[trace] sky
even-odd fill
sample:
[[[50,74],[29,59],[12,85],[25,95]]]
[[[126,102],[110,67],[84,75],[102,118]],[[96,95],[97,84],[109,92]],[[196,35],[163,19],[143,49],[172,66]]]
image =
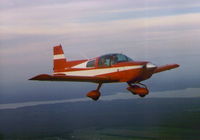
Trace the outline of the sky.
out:
[[[41,73],[52,73],[52,47],[59,44],[62,44],[66,56],[68,60],[91,58],[107,53],[112,53],[114,52],[123,53],[135,60],[147,60],[159,65],[170,63],[177,63],[181,65],[181,68],[160,75],[156,75],[153,79],[146,82],[154,89],[158,89],[159,80],[167,83],[167,88],[172,90],[175,86],[179,88],[192,88],[199,87],[200,80],[199,75],[200,67],[198,63],[200,59],[200,38],[200,1],[194,0],[187,1],[179,0],[108,0],[42,0],[0,0],[0,78],[0,103],[4,100],[21,95],[28,97],[42,98],[43,99],[48,96],[48,92],[60,90],[60,94],[65,94],[64,91],[77,92],[81,92],[77,89],[72,89],[80,85],[80,83],[43,83],[30,82],[27,79]],[[93,85],[88,85],[84,83],[86,90],[96,87]],[[34,92],[39,92],[44,91],[46,95],[40,95],[33,95]],[[112,87],[106,87],[105,91],[111,91]],[[54,98],[53,93],[49,94]],[[74,95],[69,96],[74,98]]]

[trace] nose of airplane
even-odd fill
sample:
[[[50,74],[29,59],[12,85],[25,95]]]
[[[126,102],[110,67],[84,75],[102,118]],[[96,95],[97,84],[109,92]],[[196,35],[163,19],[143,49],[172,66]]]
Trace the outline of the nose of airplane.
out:
[[[156,65],[149,62],[149,63],[146,64],[146,68],[150,69],[158,67]]]
[[[146,62],[145,64],[144,62],[143,71],[140,76],[139,81],[142,81],[148,79],[152,76],[154,72],[157,67],[156,65],[151,63],[152,62]]]

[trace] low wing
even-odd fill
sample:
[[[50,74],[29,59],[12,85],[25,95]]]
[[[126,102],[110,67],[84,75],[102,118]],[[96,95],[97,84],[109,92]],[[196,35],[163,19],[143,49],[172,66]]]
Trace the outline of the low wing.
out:
[[[45,74],[42,74],[38,75],[28,80],[32,80],[47,81],[67,81],[82,82],[89,82],[100,83],[104,83],[117,82],[117,80],[113,80],[107,77],[100,77],[96,76],[92,77],[86,76],[75,76],[59,75],[51,75]]]
[[[163,72],[164,71],[173,69],[179,67],[179,65],[177,64],[171,64],[162,66],[156,68],[154,72],[155,73]]]

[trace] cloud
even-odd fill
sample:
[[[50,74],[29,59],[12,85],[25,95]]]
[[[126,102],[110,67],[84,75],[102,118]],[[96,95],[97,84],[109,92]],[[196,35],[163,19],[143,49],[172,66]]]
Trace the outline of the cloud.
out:
[[[153,57],[162,58],[167,61],[167,57],[173,58],[181,55],[188,56],[199,53],[200,19],[200,14],[199,9],[200,2],[193,0],[189,1],[173,0],[153,0],[149,1],[115,0],[88,0],[84,1],[78,0],[59,0],[55,2],[54,0],[34,1],[21,0],[17,1],[11,0],[0,0],[1,4],[0,9],[0,60],[0,64],[5,66],[4,71],[9,68],[14,70],[14,65],[21,65],[22,71],[33,64],[45,67],[49,66],[51,62],[52,52],[52,45],[62,44],[68,59],[82,59],[81,53],[90,57],[95,57],[105,53],[116,52],[122,52],[136,60],[145,59],[149,60]],[[157,61],[162,59],[153,59]]]
[[[171,16],[157,17],[150,18],[130,19],[122,20],[106,21],[90,23],[84,23],[64,22],[58,23],[58,27],[52,27],[51,29],[50,25],[45,25],[41,24],[39,27],[35,22],[31,22],[31,23],[36,25],[37,26],[23,26],[29,23],[26,23],[26,22],[19,19],[20,22],[18,26],[14,26],[4,25],[0,27],[0,30],[3,35],[0,35],[4,38],[9,37],[8,35],[58,35],[60,34],[65,35],[81,34],[85,34],[87,31],[87,34],[106,34],[112,33],[115,34],[116,32],[120,33],[124,31],[125,32],[130,31],[132,32],[137,31],[141,32],[148,31],[157,32],[163,30],[167,31],[186,30],[190,29],[194,30],[199,29],[200,19],[200,15],[199,13],[195,13],[193,14],[188,14]],[[60,22],[56,20],[51,22]]]
[[[46,35],[53,34],[62,34],[68,32],[78,31],[81,29],[75,30],[78,28],[84,28],[85,23],[90,23],[88,25],[92,24],[92,25],[110,22],[114,20],[121,21],[126,19],[145,18],[160,16],[158,17],[164,16],[157,13],[162,13],[162,11],[170,11],[169,15],[177,14],[175,10],[180,9],[198,7],[199,4],[195,2],[185,3],[179,3],[180,6],[174,6],[172,2],[166,5],[166,1],[163,2],[159,1],[144,2],[134,1],[127,0],[122,2],[123,1],[90,1],[92,0],[84,1],[66,1],[68,2],[58,1],[57,3],[44,1],[40,3],[33,4],[33,2],[29,2],[22,0],[19,2],[15,2],[10,0],[7,4],[12,3],[15,5],[20,5],[20,7],[14,7],[10,9],[2,9],[0,15],[1,21],[0,32],[10,34],[8,35],[33,34],[42,34]],[[178,13],[181,14],[188,14],[186,13]],[[4,0],[3,3],[7,3]],[[30,6],[26,6],[29,4]],[[177,8],[174,10],[172,9]]]
[[[63,22],[58,24],[59,26],[54,27],[50,28],[46,25],[36,26],[24,26],[22,22],[18,27],[13,26],[9,27],[9,25],[0,27],[1,36],[2,40],[7,40],[24,35],[41,36],[67,36],[68,40],[72,42],[74,39],[74,42],[88,41],[98,39],[99,37],[104,38],[104,37],[108,38],[114,38],[123,40],[123,39],[127,40],[128,39],[139,40],[139,38],[144,39],[152,40],[153,39],[166,39],[175,38],[179,35],[181,35],[183,31],[188,32],[191,37],[194,34],[198,34],[200,29],[199,27],[200,23],[200,16],[199,12],[194,14],[188,14],[171,16],[157,17],[150,18],[130,19],[123,20],[107,21],[91,23],[83,23]]]
[[[32,62],[36,62],[39,60],[48,60],[45,58],[51,58],[52,45],[63,44],[66,55],[71,59],[81,59],[80,54],[75,50],[79,49],[84,54],[88,55],[88,57],[95,57],[104,53],[111,52],[119,52],[123,47],[123,52],[130,56],[133,54],[129,52],[134,52],[135,58],[139,59],[156,55],[159,57],[161,51],[169,52],[172,56],[178,53],[188,53],[195,50],[199,50],[198,46],[199,42],[200,28],[200,13],[195,13],[193,14],[187,14],[170,16],[134,19],[128,19],[109,21],[105,21],[90,23],[74,23],[62,22],[58,27],[52,28],[46,27],[42,25],[40,26],[23,26],[23,22],[19,27],[0,26],[1,38],[1,48],[0,55],[2,60],[1,64],[5,64],[9,65],[14,64],[24,64]],[[29,54],[25,60],[24,58],[24,54]],[[146,53],[144,52],[144,48],[146,48]],[[170,52],[173,48],[174,52]],[[143,56],[139,55],[142,53],[144,54]],[[45,55],[43,54],[48,54],[49,56]],[[193,42],[191,46],[191,42]]]

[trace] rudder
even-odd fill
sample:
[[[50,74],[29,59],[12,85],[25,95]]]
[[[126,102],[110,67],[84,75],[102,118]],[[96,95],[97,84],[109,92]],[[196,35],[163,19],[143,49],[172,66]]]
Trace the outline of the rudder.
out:
[[[66,64],[66,59],[64,55],[64,52],[61,45],[57,46],[56,45],[53,49],[53,57],[54,55],[53,60],[53,71],[56,72],[61,72],[65,70]]]

